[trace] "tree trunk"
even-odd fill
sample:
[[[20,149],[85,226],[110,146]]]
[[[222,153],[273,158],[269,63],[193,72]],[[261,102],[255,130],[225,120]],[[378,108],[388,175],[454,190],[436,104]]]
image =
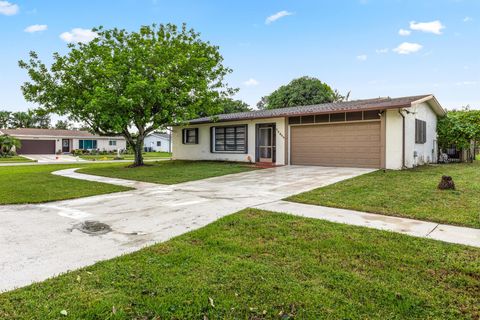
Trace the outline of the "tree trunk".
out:
[[[133,149],[135,154],[134,166],[144,166],[143,153],[144,137],[142,136],[138,136],[136,140],[136,142]]]

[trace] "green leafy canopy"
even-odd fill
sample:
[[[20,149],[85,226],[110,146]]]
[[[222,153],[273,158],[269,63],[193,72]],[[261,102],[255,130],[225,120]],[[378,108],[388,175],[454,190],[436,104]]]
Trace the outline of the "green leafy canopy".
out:
[[[199,33],[187,28],[185,24],[180,27],[172,24],[143,26],[137,33],[115,28],[108,31],[101,27],[92,30],[99,36],[87,43],[69,44],[70,51],[65,55],[53,54],[53,63],[50,68],[42,63],[35,52],[31,52],[29,61],[19,61],[20,67],[27,70],[30,80],[21,87],[26,100],[38,103],[44,112],[68,116],[71,120],[88,124],[97,134],[121,134],[139,151],[143,146],[143,139],[148,133],[173,123],[183,123],[201,113],[212,114],[219,108],[218,101],[231,95],[236,91],[228,87],[223,78],[232,71],[222,64],[223,60],[218,47],[201,40]],[[141,159],[135,164],[141,164]]]
[[[439,120],[437,128],[438,134],[438,142],[440,147],[444,148],[454,144],[459,148],[469,148],[471,141],[480,141],[480,110],[471,110],[468,108],[463,108],[465,109],[448,111],[446,115]]]
[[[282,86],[268,96],[262,97],[260,102],[256,105],[260,109],[272,109],[296,106],[310,105],[334,102],[339,101],[348,100],[349,94],[345,96],[341,95],[337,90],[333,90],[330,86],[318,79],[313,77],[305,76],[292,80],[289,84]]]

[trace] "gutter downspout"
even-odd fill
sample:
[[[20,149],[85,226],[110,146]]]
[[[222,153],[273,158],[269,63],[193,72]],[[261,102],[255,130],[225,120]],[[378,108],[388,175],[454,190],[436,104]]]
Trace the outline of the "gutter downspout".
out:
[[[403,110],[399,109],[398,108],[398,113],[401,115],[402,119],[402,169],[404,169],[406,168],[405,161],[405,116],[401,111]]]

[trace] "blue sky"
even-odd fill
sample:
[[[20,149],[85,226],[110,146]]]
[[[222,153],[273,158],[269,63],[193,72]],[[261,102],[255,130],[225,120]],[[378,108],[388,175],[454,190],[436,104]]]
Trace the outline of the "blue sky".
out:
[[[137,30],[141,25],[156,23],[186,23],[202,34],[202,38],[220,47],[226,65],[234,69],[228,80],[231,86],[241,88],[237,97],[254,106],[261,96],[266,95],[294,78],[305,75],[317,77],[342,92],[351,91],[351,99],[434,93],[445,108],[452,108],[469,104],[474,108],[480,108],[480,0],[433,0],[429,1],[385,0],[306,1],[264,0],[223,1],[217,0],[138,0],[66,1],[0,0],[0,108],[15,111],[34,106],[24,101],[19,87],[27,78],[25,72],[17,67],[17,60],[27,57],[29,50],[37,51],[43,60],[48,62],[53,52],[66,53],[66,42],[89,38],[88,29],[99,25]]]

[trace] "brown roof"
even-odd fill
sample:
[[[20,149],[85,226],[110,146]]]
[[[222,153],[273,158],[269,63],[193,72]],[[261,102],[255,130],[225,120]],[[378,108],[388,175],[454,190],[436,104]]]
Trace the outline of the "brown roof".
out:
[[[15,129],[0,129],[1,133],[16,136],[38,136],[71,137],[94,137],[96,136],[90,133],[91,132],[76,130],[71,130],[49,129],[25,128],[19,128]]]
[[[260,110],[256,111],[227,114],[221,114],[214,117],[204,117],[191,120],[189,124],[196,124],[220,121],[226,121],[247,120],[263,118],[269,118],[304,115],[341,112],[350,112],[370,110],[380,110],[396,108],[404,108],[411,107],[412,103],[424,99],[431,97],[434,99],[432,95],[421,95],[417,96],[412,96],[395,98],[385,97],[370,99],[350,101],[329,103],[305,106],[299,106],[276,109],[268,110]]]

